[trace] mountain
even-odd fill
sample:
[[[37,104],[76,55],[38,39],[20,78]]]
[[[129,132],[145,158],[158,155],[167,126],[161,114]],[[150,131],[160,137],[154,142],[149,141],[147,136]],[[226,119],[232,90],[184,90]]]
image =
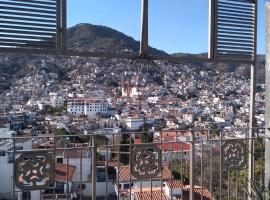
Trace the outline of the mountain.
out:
[[[67,44],[68,48],[83,51],[89,51],[94,50],[99,51],[128,51],[139,52],[140,42],[135,40],[131,37],[126,35],[125,34],[111,28],[104,26],[82,23],[71,27],[67,31]],[[160,55],[168,55],[165,52],[154,48],[150,47],[149,50],[151,54]]]

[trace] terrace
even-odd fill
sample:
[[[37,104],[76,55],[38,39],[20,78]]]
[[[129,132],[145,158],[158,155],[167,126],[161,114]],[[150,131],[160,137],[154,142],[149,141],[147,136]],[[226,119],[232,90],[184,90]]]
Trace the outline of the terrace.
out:
[[[148,132],[130,132],[102,135],[93,132],[86,135],[66,136],[47,135],[41,136],[18,136],[2,139],[12,141],[7,150],[2,150],[1,159],[11,158],[6,163],[11,172],[14,167],[14,180],[9,180],[1,183],[1,188],[11,192],[0,195],[3,197],[26,199],[87,199],[91,198],[98,199],[189,199],[191,195],[195,199],[247,199],[248,175],[250,168],[248,161],[249,152],[248,145],[251,141],[254,145],[254,162],[251,166],[258,185],[262,185],[264,180],[264,129],[254,129],[255,136],[251,138],[248,135],[249,129],[233,130],[183,130]],[[133,141],[141,139],[146,133],[151,139],[142,143]],[[233,136],[236,131],[241,133],[241,137]],[[78,138],[84,138],[83,142]],[[126,139],[121,141],[121,137]],[[4,149],[4,144],[0,149]]]
[[[79,52],[68,49],[66,45],[67,0],[35,0],[31,1],[7,0],[0,0],[0,51],[8,53],[31,53],[89,57],[120,58],[129,59],[141,65],[153,64],[157,60],[163,60],[179,62],[191,62],[242,63],[250,65],[251,73],[250,98],[250,115],[248,128],[226,130],[222,129],[197,129],[162,131],[155,131],[112,133],[101,134],[90,131],[86,134],[78,135],[65,135],[59,136],[54,134],[34,136],[25,135],[19,136],[12,134],[0,138],[0,150],[1,172],[5,172],[0,184],[0,198],[7,199],[128,199],[136,200],[151,199],[213,200],[218,199],[253,199],[248,194],[252,189],[252,181],[260,186],[267,185],[270,179],[269,139],[270,137],[268,120],[270,111],[269,102],[270,88],[266,87],[266,128],[262,129],[254,127],[254,111],[256,88],[256,78],[257,0],[209,0],[209,50],[207,58],[173,57],[150,55],[148,49],[148,0],[142,0],[141,43],[139,55],[129,53],[109,52]],[[268,50],[266,58],[266,85],[267,87],[270,79],[269,68],[269,44],[270,2],[266,0],[267,16],[267,40]],[[142,142],[142,138],[147,138],[147,140]]]

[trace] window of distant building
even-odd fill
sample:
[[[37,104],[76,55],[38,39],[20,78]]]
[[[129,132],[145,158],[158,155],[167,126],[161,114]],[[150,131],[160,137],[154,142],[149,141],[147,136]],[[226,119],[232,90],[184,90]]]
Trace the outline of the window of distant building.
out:
[[[31,192],[29,191],[25,191],[23,192],[22,193],[22,200],[26,200],[31,199]]]
[[[57,181],[55,182],[56,184],[56,188],[64,188],[64,184],[66,183],[58,181]]]
[[[59,163],[63,163],[63,158],[60,157],[56,159],[56,162]]]
[[[6,151],[2,150],[0,152],[0,156],[6,156]]]
[[[82,189],[80,190],[82,190],[86,189],[86,185],[85,184],[81,184],[79,185],[78,186],[78,190]]]

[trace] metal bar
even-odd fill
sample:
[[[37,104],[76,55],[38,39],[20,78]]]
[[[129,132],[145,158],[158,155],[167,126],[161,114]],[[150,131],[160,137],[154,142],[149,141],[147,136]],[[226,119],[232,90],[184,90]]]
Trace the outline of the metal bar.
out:
[[[37,8],[41,9],[54,10],[54,7],[50,6],[42,5],[35,4],[21,3],[16,1],[12,2],[5,2],[1,1],[0,4],[3,5],[19,6],[26,7]]]
[[[129,166],[131,170],[131,163],[132,155],[131,157],[132,145],[132,141],[131,136],[133,135],[129,135],[130,138],[129,143]],[[131,173],[129,173],[129,197],[131,198],[132,193],[131,192],[131,182],[132,180]]]
[[[9,53],[16,53],[23,54],[27,53],[34,54],[40,54],[53,55],[58,56],[56,55],[69,56],[91,57],[113,58],[126,59],[138,59],[138,56],[134,54],[127,54],[99,52],[84,52],[72,51],[68,50],[63,52],[50,50],[51,51],[45,50],[38,50],[26,49],[4,48],[0,48],[0,52]],[[221,63],[225,63],[246,64],[251,64],[255,62],[252,60],[241,59],[227,58],[223,59],[223,58],[219,59],[199,58],[195,56],[193,57],[180,57],[160,56],[149,56],[150,59],[157,60],[162,60],[176,62],[204,62]],[[224,41],[233,41],[231,40],[225,40],[224,38]]]
[[[242,8],[234,6],[225,5],[221,4],[219,4],[219,8],[232,9],[238,11],[242,11],[244,9]],[[247,6],[246,8],[244,8],[245,11],[249,11],[253,12],[254,10],[254,8],[253,10],[251,6],[250,8],[251,8],[250,10]]]
[[[228,12],[228,14],[232,13],[236,13],[239,14],[237,13],[243,14],[248,17],[253,16],[254,16],[254,13],[248,12],[246,12],[242,10],[236,10],[230,9],[220,8],[220,5],[219,7],[219,13],[222,13],[227,14]]]
[[[31,22],[46,23],[54,24],[56,23],[56,19],[55,18],[49,19],[36,18],[23,16],[15,17],[17,16],[13,16],[7,15],[9,16],[3,15],[1,14],[5,14],[1,12],[3,11],[1,11],[0,18],[3,19],[7,19],[11,20],[11,19],[15,20],[19,20],[25,22]]]
[[[195,160],[195,146],[194,137],[194,133],[195,132],[191,131],[190,140],[191,140],[190,145],[190,179],[189,177],[190,181],[190,187],[189,200],[195,200],[194,187],[195,182],[194,177],[194,168],[195,162],[194,164]]]
[[[220,42],[217,44],[221,45],[225,45],[236,46],[247,47],[251,47],[254,48],[252,47],[254,46],[241,43],[237,43],[225,42]]]
[[[52,36],[53,38],[54,34],[55,33],[43,31],[41,32],[40,30],[39,32],[35,31],[19,30],[21,31],[17,30],[12,30],[8,29],[10,30],[0,28],[0,32],[10,34],[23,34],[34,35],[49,36],[47,37]]]
[[[34,45],[36,44],[30,44],[14,43],[0,42],[0,48],[3,47],[13,47],[25,49],[23,48],[34,48],[39,49],[43,48],[48,49],[52,49],[53,51],[54,47],[55,46],[49,46],[49,44],[47,45],[43,44],[45,45],[40,44]]]
[[[203,149],[204,151],[203,144],[203,140],[201,143],[201,170],[200,168],[201,172],[201,183],[200,181],[201,187],[201,200],[203,200],[203,162],[204,164],[203,159]]]
[[[254,29],[254,25],[248,25],[236,24],[222,23],[223,22],[217,24],[219,29],[219,27],[232,27],[241,28],[250,29]]]
[[[244,50],[242,51],[248,50],[249,51],[254,49],[252,48],[241,47],[233,46],[229,45],[231,46],[219,45],[218,44],[218,49],[227,49],[234,50],[235,49],[240,50]]]
[[[47,32],[51,33],[52,31],[53,33],[57,30],[54,28],[40,27],[26,26],[10,25],[6,25],[0,24],[0,28],[8,29],[5,31],[9,31],[7,32],[12,31],[9,29],[24,30],[39,31],[43,32]]]
[[[92,139],[92,160],[91,158],[92,162],[92,200],[96,200],[96,147],[95,136],[93,136]]]
[[[220,142],[219,140],[220,150],[220,161],[219,165],[220,163],[219,170],[219,199],[222,199],[222,161],[223,157],[221,156],[223,156],[222,149],[222,144],[223,134],[220,130],[219,134],[220,134],[219,138]]]
[[[244,32],[236,31],[232,29],[227,29],[229,30],[219,30],[218,33],[226,34],[235,35],[243,35],[250,36],[254,36],[254,33],[252,32]],[[254,39],[253,37],[252,39]]]
[[[169,159],[169,168],[170,172],[173,172],[172,171],[172,163],[173,157],[172,159],[173,144],[172,142],[169,142],[170,146]],[[173,200],[173,194],[172,196],[173,192],[172,187],[170,187],[170,198],[169,196],[170,200]],[[170,181],[172,185],[173,176],[172,178],[172,173],[171,173],[170,174]],[[152,193],[151,195],[151,200],[152,198]],[[177,132],[176,135],[177,137]]]
[[[270,138],[270,111],[270,1],[268,0],[266,1],[265,2],[265,9],[266,17],[265,15],[266,31],[266,39],[265,46],[266,44],[265,64],[265,76],[266,80],[265,87],[266,85],[265,98],[265,119],[268,119],[266,120],[265,121],[265,158],[264,156],[265,162],[265,172],[264,185],[266,186],[269,184],[270,180],[270,150],[269,152],[270,146],[270,140],[266,138]]]
[[[56,18],[57,23],[55,24],[57,24],[56,39],[56,48],[57,50],[61,50],[62,46],[61,44],[62,42],[62,30],[61,15],[61,1],[59,1],[61,0],[57,1],[56,8],[57,13]]]
[[[20,26],[22,27],[23,26],[39,27],[44,28],[51,28],[55,29],[56,26],[52,24],[46,24],[36,23],[26,22],[14,21],[10,21],[9,19],[7,20],[0,20],[0,24],[6,24]]]
[[[61,20],[62,25],[61,29],[62,39],[61,44],[61,48],[62,50],[66,50],[67,40],[66,34],[67,30],[67,4],[66,0],[62,0],[62,6],[61,11],[62,9]]]
[[[229,170],[228,173],[228,191],[227,189],[228,193],[228,200],[230,200],[230,195],[231,197],[230,191],[231,183],[230,176],[231,174]]]
[[[223,16],[219,17],[221,16],[217,17],[220,19],[232,20],[236,20],[240,21],[238,20],[243,21],[241,20],[246,21],[253,21],[256,19],[253,17],[248,18],[244,17],[246,18],[238,17],[233,17],[229,15],[230,16],[225,15],[227,16]]]
[[[213,190],[213,146],[211,143],[210,150],[210,161],[209,163],[210,167],[210,171],[209,169],[210,173],[209,181],[210,183],[210,190],[211,198],[212,200]]]
[[[150,194],[151,192],[150,196],[152,200],[153,198],[153,182],[151,177],[150,179]],[[130,195],[130,197],[131,197],[131,196]]]
[[[239,179],[239,170],[237,170],[236,173],[236,184],[235,189],[236,187],[236,192],[235,195],[236,193],[235,197],[236,195],[236,200],[238,200],[238,195],[239,185],[238,187]]]
[[[12,191],[12,195],[15,200],[15,180],[14,182],[15,178],[14,177],[16,173],[16,169],[14,164],[13,167],[13,182],[12,187],[13,185]],[[16,140],[14,137],[13,142],[13,156],[12,154],[13,158],[14,162],[15,162],[16,156]]]
[[[141,22],[141,35],[140,52],[140,56],[145,57],[149,56],[148,55],[148,0],[142,0]]]
[[[160,195],[160,199],[162,199],[163,184],[163,180],[162,175],[163,171],[161,168],[160,179],[160,188],[161,192]],[[163,152],[163,132],[160,132],[160,141],[161,145],[160,146],[161,152]],[[162,156],[161,162],[163,163],[163,158]],[[161,156],[163,155],[162,153]],[[163,166],[162,167],[163,169]]]
[[[49,41],[53,39],[54,40],[56,39],[54,38],[53,38],[49,36],[50,37],[46,36],[37,36],[21,35],[13,35],[4,33],[0,33],[0,38],[16,39],[30,39],[36,41],[41,40],[45,41],[43,40]]]
[[[83,158],[82,152],[82,148],[80,151],[80,198],[79,196],[80,200],[82,200],[82,169],[83,171],[82,167],[83,163],[82,162],[82,156]]]
[[[183,184],[183,143],[181,143],[181,164],[180,162],[181,166],[180,170],[181,172],[181,181]],[[183,199],[183,192],[181,192],[181,199]]]
[[[248,5],[236,4],[237,3],[227,2],[219,2],[219,5],[228,5],[243,8],[241,9],[251,8],[255,8],[251,5],[253,4]]]
[[[251,77],[250,82],[251,80],[250,87],[250,99],[249,128],[249,137],[250,137],[254,136],[254,131],[252,128],[255,124],[255,105],[256,85],[256,60],[257,60],[256,56],[254,58],[255,62],[251,66]],[[249,141],[248,150],[248,176],[249,180],[253,181],[254,179],[254,142],[251,138]],[[254,55],[256,55],[257,55],[257,9],[258,5],[257,4],[257,0],[255,0],[255,15],[256,21],[255,19],[254,36]],[[250,193],[251,195],[251,182],[248,182],[248,190]],[[251,200],[251,197],[248,197],[249,200]]]
[[[11,43],[15,45],[27,45],[31,46],[31,45],[35,46],[33,45],[44,46],[49,46],[53,44],[53,41],[49,40],[48,41],[40,40],[28,40],[12,38],[12,39],[1,38],[1,35],[0,37],[0,42],[2,43],[6,43],[11,44]]]
[[[118,157],[117,162],[117,200],[120,200],[120,191],[118,191],[122,189],[120,188],[119,190],[120,182],[120,145],[117,149],[117,153]]]
[[[53,169],[55,169],[55,163],[56,149],[56,140],[55,139],[57,138],[53,137],[53,157],[54,155]],[[53,170],[53,179],[54,177],[53,186],[53,193],[54,199],[56,199],[55,194],[56,194],[55,191],[56,184],[55,181],[55,170]]]
[[[53,5],[54,7],[57,0],[49,1],[50,2],[46,1],[47,2],[36,0],[26,0],[28,1],[22,0],[14,0],[12,1],[27,3],[30,5],[41,5],[39,4],[44,5],[49,5],[53,7]]]
[[[29,17],[42,18],[47,19],[51,19],[51,20],[55,18],[55,16],[42,14],[27,13],[15,12],[17,11],[12,12],[4,10],[1,10],[1,14],[3,14],[15,16]]]
[[[38,9],[24,8],[16,6],[8,5],[10,6],[2,6],[0,2],[0,10],[5,10],[14,11],[25,12],[27,14],[29,13],[27,12],[32,13],[43,13],[47,15],[48,13],[48,16],[54,16],[56,14],[54,10],[48,10]]]
[[[106,191],[105,194],[105,200],[108,200],[108,157],[109,153],[108,150],[108,146],[106,149],[106,153],[105,168],[105,177],[106,181],[105,190]]]
[[[69,150],[67,150],[67,167],[66,182],[67,186],[66,189],[66,199],[68,200],[68,196],[70,192],[69,189]]]
[[[214,59],[216,41],[215,37],[216,33],[216,14],[216,1],[214,0],[209,0],[209,20],[208,18],[209,23],[208,40],[208,58],[210,59]]]
[[[218,34],[218,37],[221,38],[238,38],[242,40],[243,39],[245,39],[248,43],[248,41],[252,42],[254,39],[254,37],[249,37],[243,36],[239,35],[241,36],[234,35],[222,34]]]

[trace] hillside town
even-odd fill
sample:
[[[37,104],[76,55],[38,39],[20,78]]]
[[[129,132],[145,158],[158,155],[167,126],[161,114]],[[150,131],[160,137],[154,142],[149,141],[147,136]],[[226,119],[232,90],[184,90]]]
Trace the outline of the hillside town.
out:
[[[41,123],[49,117],[56,127],[64,127],[68,130],[74,120],[87,121],[87,126],[92,126],[91,130],[100,130],[107,127],[119,129],[122,131],[139,130],[145,122],[149,129],[159,128],[164,129],[179,129],[186,130],[191,128],[218,129],[246,128],[248,124],[249,104],[249,78],[228,72],[219,72],[214,69],[210,71],[202,70],[195,64],[174,64],[157,61],[156,66],[141,69],[135,65],[130,66],[130,61],[126,60],[85,59],[81,58],[57,59],[52,57],[41,61],[28,64],[29,73],[13,82],[9,90],[5,90],[1,96],[0,108],[2,123],[5,123],[5,119],[11,118],[15,119],[19,116],[23,116],[24,125],[34,126]],[[264,89],[264,84],[257,84],[256,107],[256,122],[258,127],[263,127],[264,123],[263,109]],[[88,127],[74,125],[74,129],[81,130],[88,130]],[[66,70],[65,74],[53,69],[58,67],[62,70]],[[2,62],[7,62],[8,57],[2,58]],[[5,73],[0,78],[5,80]],[[15,131],[21,132],[21,128]]]
[[[56,194],[58,199],[78,199],[82,197],[87,198],[92,195],[92,172],[91,167],[94,161],[92,151],[75,149],[89,145],[91,139],[87,135],[95,134],[98,138],[96,169],[97,182],[96,195],[102,199],[106,198],[111,199],[150,199],[160,196],[164,199],[169,199],[172,195],[177,199],[188,199],[190,189],[189,182],[183,180],[189,176],[182,169],[190,159],[190,138],[192,130],[196,130],[196,140],[208,137],[218,137],[217,130],[226,130],[225,137],[245,138],[247,132],[244,128],[248,128],[249,104],[249,87],[250,81],[247,77],[228,72],[220,72],[214,69],[210,70],[200,69],[200,64],[178,64],[158,61],[142,67],[140,63],[128,60],[92,58],[57,58],[49,56],[43,59],[21,61],[21,65],[28,69],[23,75],[10,85],[10,89],[2,91],[0,107],[0,142],[0,169],[7,172],[1,176],[13,176],[14,154],[9,152],[13,149],[12,137],[31,137],[23,140],[16,139],[16,150],[37,150],[57,148],[54,180],[56,184],[56,192],[49,189],[45,190],[16,192],[17,199],[27,199],[27,195],[37,199],[54,199]],[[161,153],[162,170],[157,179],[152,180],[138,181],[133,175],[130,169],[130,157],[124,153],[129,150],[120,146],[118,155],[113,147],[119,144],[138,144],[151,143],[153,149]],[[264,84],[257,84],[256,107],[256,123],[258,127],[264,127],[263,101],[264,97]],[[204,186],[200,185],[198,179],[195,186],[195,196],[207,200],[214,199],[214,193],[210,192],[209,180],[204,179]],[[206,159],[205,155],[220,147],[219,143],[213,144],[196,145],[196,160]],[[13,193],[12,180],[0,184],[0,193],[2,197]],[[2,62],[14,62],[13,57],[8,55],[0,58]],[[58,142],[52,141],[52,135],[60,138]],[[3,72],[0,78],[6,81],[6,76]],[[71,147],[77,148],[70,151],[62,150]],[[212,132],[206,130],[215,130],[211,136]]]

